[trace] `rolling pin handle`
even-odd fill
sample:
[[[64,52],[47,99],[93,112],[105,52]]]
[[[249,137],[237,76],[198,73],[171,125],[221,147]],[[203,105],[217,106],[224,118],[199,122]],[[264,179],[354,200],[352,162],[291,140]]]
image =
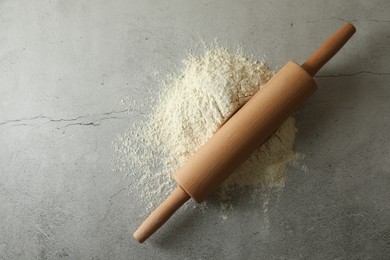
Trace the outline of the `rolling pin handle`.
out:
[[[356,32],[356,28],[350,23],[346,23],[335,33],[323,44],[320,47],[301,67],[313,77],[322,67],[326,63],[335,55],[352,36]]]
[[[142,243],[148,238],[164,224],[183,204],[191,198],[179,185],[164,202],[157,208],[150,215],[134,233],[133,236],[138,242]]]

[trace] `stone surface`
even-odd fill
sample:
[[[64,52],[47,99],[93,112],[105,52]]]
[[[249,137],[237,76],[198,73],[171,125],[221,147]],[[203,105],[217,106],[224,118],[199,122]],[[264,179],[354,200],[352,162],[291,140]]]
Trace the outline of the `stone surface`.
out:
[[[385,0],[302,1],[50,1],[4,0],[0,4],[0,259],[278,259],[390,259],[390,119],[390,2]],[[145,98],[160,87],[151,75],[150,70],[176,71],[187,52],[202,40],[210,43],[216,38],[230,46],[241,44],[247,52],[260,58],[265,54],[270,66],[282,66],[289,58],[301,62],[344,22],[351,21],[357,26],[357,33],[348,45],[321,71],[316,79],[320,87],[318,92],[297,114],[299,132],[294,150],[305,154],[306,173],[291,166],[284,192],[269,191],[253,205],[245,202],[248,198],[245,194],[238,198],[234,209],[226,211],[227,220],[217,207],[209,207],[205,213],[189,209],[178,212],[169,223],[147,242],[141,245],[132,240],[132,233],[144,218],[144,211],[136,196],[126,191],[132,181],[113,171],[111,143],[119,133],[126,131],[150,106],[144,103]],[[137,103],[142,109],[128,113],[120,103],[121,98],[128,95],[137,97]],[[262,207],[269,199],[268,212]]]

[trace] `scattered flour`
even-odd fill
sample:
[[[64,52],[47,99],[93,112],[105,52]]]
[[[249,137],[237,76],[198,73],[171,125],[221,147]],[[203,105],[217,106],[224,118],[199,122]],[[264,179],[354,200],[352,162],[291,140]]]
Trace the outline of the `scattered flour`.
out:
[[[253,61],[245,57],[240,50],[234,52],[218,47],[207,51],[201,56],[191,56],[184,61],[184,69],[177,75],[172,77],[164,86],[151,113],[138,123],[134,124],[129,132],[122,135],[114,143],[114,148],[116,152],[115,161],[119,170],[131,176],[135,182],[132,188],[137,190],[143,200],[147,205],[147,211],[155,207],[168,196],[176,184],[170,176],[179,168],[243,105],[275,74],[262,62]],[[263,187],[280,188],[284,187],[286,176],[286,164],[302,157],[292,151],[296,132],[294,117],[289,117],[278,131],[225,181],[217,193],[223,207],[229,207],[229,200],[238,189],[251,187],[255,193]],[[125,103],[131,103],[129,97]]]

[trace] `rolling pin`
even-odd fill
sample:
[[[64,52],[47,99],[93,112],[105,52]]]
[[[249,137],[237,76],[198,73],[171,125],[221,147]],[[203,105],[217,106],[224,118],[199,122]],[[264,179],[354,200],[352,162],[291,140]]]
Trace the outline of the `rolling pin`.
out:
[[[313,77],[325,63],[331,59],[351,37],[357,31],[352,24],[346,23],[332,36],[301,66],[294,62],[290,61],[273,77],[204,144],[173,176],[178,185],[163,203],[155,210],[151,214],[133,234],[134,238],[141,243],[143,242],[165,223],[190,197],[200,204],[242,163],[280,127],[282,123],[306,101],[315,91],[317,87]]]

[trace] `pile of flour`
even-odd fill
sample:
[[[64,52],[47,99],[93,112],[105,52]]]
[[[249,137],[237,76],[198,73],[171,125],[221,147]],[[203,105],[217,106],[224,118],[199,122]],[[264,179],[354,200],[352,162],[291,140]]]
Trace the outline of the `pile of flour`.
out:
[[[114,142],[114,148],[116,152],[115,160],[119,170],[131,176],[135,183],[131,187],[137,190],[143,200],[147,205],[147,210],[156,207],[172,190],[176,185],[171,176],[179,168],[243,105],[275,74],[266,64],[249,59],[240,51],[231,52],[227,49],[218,47],[207,51],[202,56],[191,56],[184,60],[184,68],[180,73],[164,84],[155,106],[145,120],[134,125],[129,132],[122,135]],[[286,175],[286,164],[298,158],[293,151],[293,147],[296,131],[294,117],[289,117],[278,131],[227,179],[217,193],[222,201],[226,202],[234,191],[249,186],[256,188],[267,187],[284,187]]]

